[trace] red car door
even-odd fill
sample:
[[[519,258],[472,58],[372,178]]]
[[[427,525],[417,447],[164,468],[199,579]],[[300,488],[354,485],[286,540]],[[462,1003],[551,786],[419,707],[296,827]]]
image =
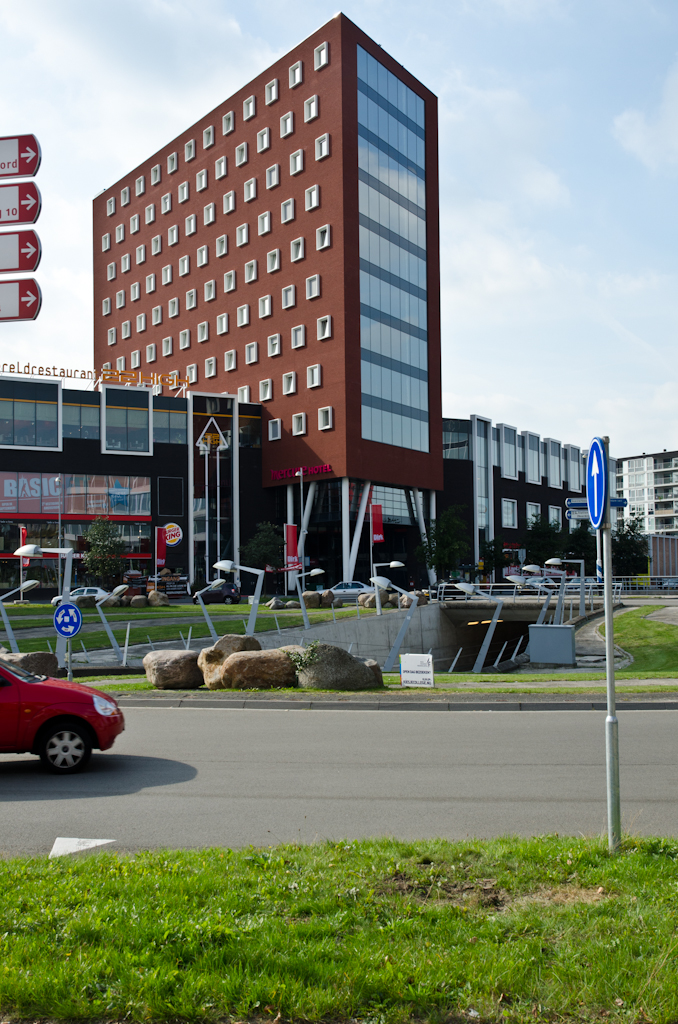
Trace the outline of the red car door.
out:
[[[0,750],[14,749],[17,743],[20,712],[20,681],[10,681],[0,673]]]

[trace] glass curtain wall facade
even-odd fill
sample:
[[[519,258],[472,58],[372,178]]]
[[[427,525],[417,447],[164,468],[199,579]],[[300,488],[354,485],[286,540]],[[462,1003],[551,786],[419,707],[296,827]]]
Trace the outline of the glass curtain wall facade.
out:
[[[358,163],[359,197],[362,409],[362,438],[420,451],[429,452],[425,133],[425,102],[367,52],[358,45]]]

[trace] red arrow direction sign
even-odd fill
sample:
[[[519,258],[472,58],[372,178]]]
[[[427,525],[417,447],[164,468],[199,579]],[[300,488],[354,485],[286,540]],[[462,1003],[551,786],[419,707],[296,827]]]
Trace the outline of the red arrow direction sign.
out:
[[[0,234],[0,273],[9,271],[32,272],[36,270],[39,264],[42,252],[40,240],[36,232],[32,230],[26,230],[10,233]]]
[[[0,178],[34,176],[37,172],[41,162],[41,149],[36,137],[33,134],[9,137],[0,137]]]
[[[0,185],[0,225],[22,223],[31,224],[36,222],[39,216],[41,208],[41,195],[39,190],[33,182],[8,185]]]
[[[42,294],[36,279],[26,279],[13,281],[0,281],[0,323],[13,321],[32,320],[38,316],[42,301]]]

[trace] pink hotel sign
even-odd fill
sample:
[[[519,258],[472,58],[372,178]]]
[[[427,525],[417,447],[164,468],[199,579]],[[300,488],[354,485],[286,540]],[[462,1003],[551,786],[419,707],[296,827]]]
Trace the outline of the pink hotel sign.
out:
[[[271,470],[271,479],[276,480],[293,479],[298,471],[302,470],[304,477],[320,474],[332,473],[332,466],[327,464],[312,466],[300,466],[279,470]]]

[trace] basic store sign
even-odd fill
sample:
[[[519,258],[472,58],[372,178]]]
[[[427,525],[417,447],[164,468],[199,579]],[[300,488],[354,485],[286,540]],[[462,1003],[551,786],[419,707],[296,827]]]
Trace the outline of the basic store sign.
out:
[[[174,547],[179,545],[183,539],[183,532],[181,526],[175,523],[169,523],[164,526],[166,537],[166,545],[169,547]]]

